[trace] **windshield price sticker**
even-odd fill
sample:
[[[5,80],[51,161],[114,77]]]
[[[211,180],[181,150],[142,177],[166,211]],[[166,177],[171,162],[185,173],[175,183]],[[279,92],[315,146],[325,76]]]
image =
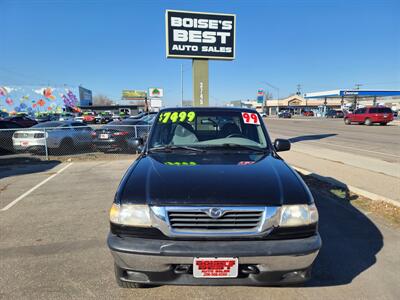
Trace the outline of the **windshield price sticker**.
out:
[[[242,112],[242,117],[245,124],[251,124],[260,125],[260,122],[257,114],[255,113]]]
[[[159,117],[158,122],[162,123],[166,123],[170,122],[174,123],[179,122],[193,122],[197,114],[193,111],[186,112],[186,111],[179,111],[172,112],[174,111],[169,111],[167,112],[161,113]]]

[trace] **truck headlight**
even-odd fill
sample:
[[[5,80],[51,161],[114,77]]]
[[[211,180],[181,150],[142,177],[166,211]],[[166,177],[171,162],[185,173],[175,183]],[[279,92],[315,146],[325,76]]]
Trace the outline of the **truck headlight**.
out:
[[[119,205],[114,203],[110,210],[110,221],[113,223],[123,225],[139,227],[151,227],[150,209],[148,205],[126,204]]]
[[[308,225],[318,222],[318,212],[316,206],[313,204],[309,205],[283,205],[281,209],[281,213],[280,222],[279,226],[284,227],[292,227]]]

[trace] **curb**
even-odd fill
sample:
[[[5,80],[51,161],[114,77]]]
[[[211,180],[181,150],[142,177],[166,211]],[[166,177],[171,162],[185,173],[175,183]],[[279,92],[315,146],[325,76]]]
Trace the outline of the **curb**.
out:
[[[400,207],[400,202],[368,191],[349,185],[342,183],[338,183],[337,181],[327,178],[324,177],[302,168],[294,166],[291,167],[304,175],[313,177],[321,181],[337,186],[342,188],[346,188],[350,191],[354,193],[362,196],[374,201],[381,201],[392,205],[398,207]]]

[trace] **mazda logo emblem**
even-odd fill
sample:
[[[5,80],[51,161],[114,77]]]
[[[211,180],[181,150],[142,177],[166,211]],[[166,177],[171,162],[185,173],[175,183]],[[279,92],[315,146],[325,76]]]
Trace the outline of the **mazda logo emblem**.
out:
[[[215,208],[210,208],[207,212],[207,213],[211,218],[215,219],[219,218],[223,215],[224,211],[219,208],[213,207]]]

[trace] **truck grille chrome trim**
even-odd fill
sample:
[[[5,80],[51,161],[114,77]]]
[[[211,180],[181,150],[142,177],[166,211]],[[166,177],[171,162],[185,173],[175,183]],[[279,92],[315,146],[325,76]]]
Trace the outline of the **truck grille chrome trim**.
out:
[[[195,229],[193,230],[200,229],[214,230],[229,229],[233,230],[240,229],[255,229],[261,222],[264,210],[258,211],[227,211],[223,210],[223,215],[217,218],[215,217],[210,217],[207,211],[197,212],[199,211],[168,211],[169,222],[172,228],[177,229],[188,229],[186,230]]]
[[[151,208],[153,222],[153,226],[159,229],[166,235],[172,237],[187,237],[194,236],[215,237],[238,236],[259,236],[267,234],[279,223],[280,207],[244,206],[214,207],[170,206],[165,207],[153,206]]]

